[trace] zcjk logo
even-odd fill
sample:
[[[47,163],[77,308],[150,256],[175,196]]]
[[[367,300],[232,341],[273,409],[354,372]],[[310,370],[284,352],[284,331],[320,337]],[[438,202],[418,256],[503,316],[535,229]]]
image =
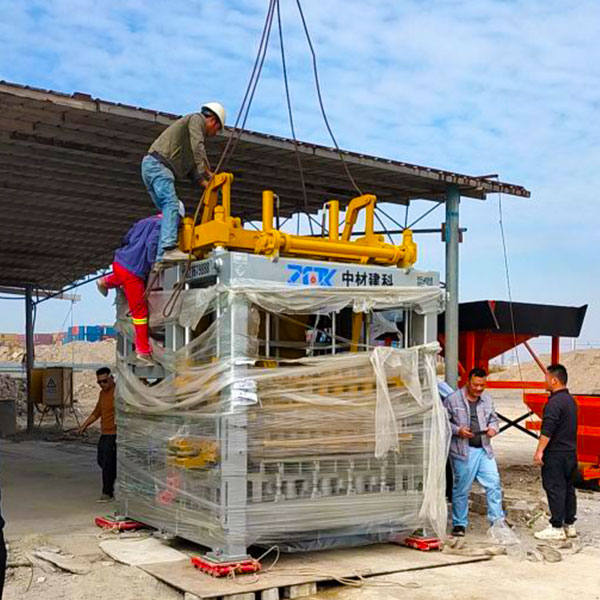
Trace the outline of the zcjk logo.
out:
[[[338,269],[334,269],[323,267],[294,264],[288,264],[287,269],[291,271],[287,283],[294,285],[309,285],[333,287],[333,278]]]

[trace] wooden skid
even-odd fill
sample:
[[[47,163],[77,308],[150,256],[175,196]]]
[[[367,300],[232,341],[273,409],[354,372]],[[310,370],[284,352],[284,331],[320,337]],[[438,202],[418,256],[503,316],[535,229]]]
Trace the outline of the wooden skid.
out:
[[[329,582],[340,578],[365,577],[417,570],[443,567],[489,559],[489,557],[465,557],[440,553],[420,552],[392,544],[378,544],[364,547],[295,554],[282,554],[274,567],[261,573],[227,579],[215,579],[196,570],[188,560],[176,563],[143,565],[143,570],[185,594],[185,600],[279,600],[299,598],[315,594],[319,582]]]

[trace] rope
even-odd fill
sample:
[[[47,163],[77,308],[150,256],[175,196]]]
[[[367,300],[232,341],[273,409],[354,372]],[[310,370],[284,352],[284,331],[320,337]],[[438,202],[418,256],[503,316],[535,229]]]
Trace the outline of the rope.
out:
[[[369,569],[361,573],[353,570],[351,575],[339,575],[315,568],[309,567],[302,567],[298,569],[292,569],[283,567],[277,570],[278,575],[284,574],[299,575],[318,578],[318,579],[334,581],[347,587],[359,588],[368,587],[398,587],[406,589],[418,589],[422,587],[419,583],[412,581],[404,583],[392,581],[385,579],[370,580],[369,578],[376,575]],[[261,569],[259,573],[254,573],[251,581],[246,574],[240,581],[236,578],[238,568],[242,566],[241,562],[232,566],[232,570],[227,574],[227,578],[239,585],[245,585],[257,583],[260,579],[260,576],[272,570],[278,563],[280,556],[280,550],[278,546],[274,545],[256,559],[251,559],[251,562],[258,567],[260,567],[260,563],[266,556],[275,550],[276,554],[274,561],[267,568]]]
[[[499,192],[498,200],[499,222],[503,251],[504,264],[509,302],[509,308],[513,341],[520,379],[523,383],[523,377],[520,358],[517,349],[516,331],[512,295],[512,289],[510,277],[507,248],[504,229],[502,205],[502,194]]]
[[[320,107],[324,122],[347,175],[352,185],[359,195],[363,194],[361,190],[352,176],[341,151],[331,128],[326,114],[322,97],[319,79],[316,54],[312,42],[305,19],[300,0],[296,0],[296,2],[312,57],[312,63],[316,89]]]
[[[288,116],[294,145],[295,155],[297,160],[306,214],[309,215],[309,225],[312,236],[313,228],[310,218],[308,200],[305,181],[298,144],[295,131],[290,95],[284,46],[280,12],[280,1],[276,0],[277,18],[282,67],[285,88]]]
[[[209,185],[215,174],[225,168],[230,158],[233,154],[244,129],[265,59],[273,18],[276,0],[270,0],[257,53],[250,78],[236,118],[233,130],[220,157],[216,167],[209,179]],[[184,272],[171,294],[163,310],[163,318],[169,318],[172,313],[182,291],[194,256],[190,248]],[[192,232],[197,225],[199,213],[205,201],[207,186],[204,190],[195,210],[192,227]]]

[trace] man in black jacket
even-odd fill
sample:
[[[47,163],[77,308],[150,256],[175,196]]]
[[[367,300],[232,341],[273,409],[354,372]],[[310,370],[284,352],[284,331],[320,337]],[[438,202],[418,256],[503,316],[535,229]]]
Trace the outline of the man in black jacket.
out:
[[[6,570],[7,560],[7,550],[6,548],[3,528],[4,530],[5,521],[0,513],[0,600],[2,599],[5,581]]]
[[[533,534],[537,539],[548,540],[560,540],[578,536],[575,528],[576,512],[576,499],[574,483],[577,473],[577,406],[567,387],[568,375],[564,365],[554,364],[546,368],[546,388],[551,393],[544,409],[540,438],[534,457],[534,463],[541,466],[542,482],[547,495],[551,514],[550,525],[545,529]]]

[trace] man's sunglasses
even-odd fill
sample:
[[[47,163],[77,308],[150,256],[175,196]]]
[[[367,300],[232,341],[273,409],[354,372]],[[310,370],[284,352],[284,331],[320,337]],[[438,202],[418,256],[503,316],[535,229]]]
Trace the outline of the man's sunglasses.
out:
[[[97,383],[100,385],[108,384],[110,382],[109,378],[104,378],[106,379],[97,379]]]

